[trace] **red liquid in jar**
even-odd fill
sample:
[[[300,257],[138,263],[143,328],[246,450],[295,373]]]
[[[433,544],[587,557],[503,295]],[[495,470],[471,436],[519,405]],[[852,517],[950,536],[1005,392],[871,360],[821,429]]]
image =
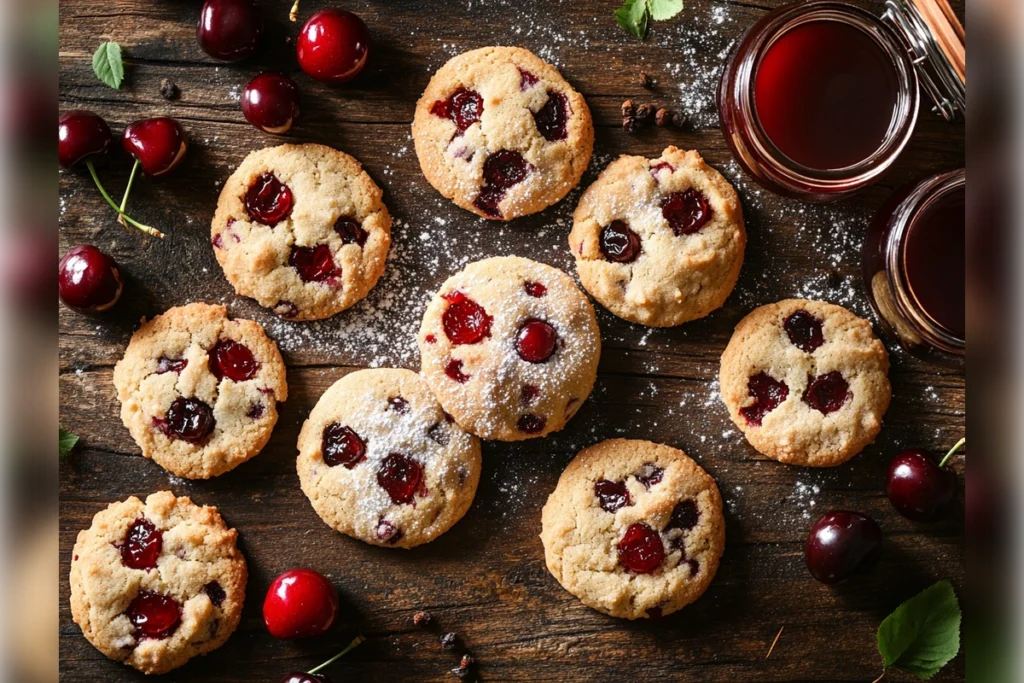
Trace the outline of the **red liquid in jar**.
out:
[[[928,316],[957,339],[965,339],[965,187],[961,186],[941,196],[924,208],[909,227],[903,253],[905,273],[911,294]]]
[[[894,116],[899,92],[897,72],[890,58],[872,37],[857,27],[831,20],[814,20],[799,25],[782,34],[767,48],[758,65],[754,85],[754,100],[757,116],[765,133],[781,152],[800,165],[817,170],[839,169],[854,165],[866,159],[881,147]]]

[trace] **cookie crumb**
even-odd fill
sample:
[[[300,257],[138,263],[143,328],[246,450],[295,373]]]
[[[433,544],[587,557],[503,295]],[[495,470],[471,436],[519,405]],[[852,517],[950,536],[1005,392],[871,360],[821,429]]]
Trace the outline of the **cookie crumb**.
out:
[[[445,632],[440,638],[441,647],[446,650],[451,650],[455,648],[457,643],[457,634],[454,632]]]
[[[650,89],[654,87],[655,81],[645,72],[641,70],[639,78],[640,85],[646,89]]]
[[[672,114],[664,108],[657,109],[655,116],[655,122],[658,127],[664,127],[670,123],[671,118]]]
[[[180,90],[174,82],[166,78],[162,78],[160,86],[160,95],[166,100],[175,100],[179,98],[180,94]]]
[[[415,626],[424,628],[432,624],[433,618],[431,614],[425,611],[417,611],[413,617],[413,622]]]

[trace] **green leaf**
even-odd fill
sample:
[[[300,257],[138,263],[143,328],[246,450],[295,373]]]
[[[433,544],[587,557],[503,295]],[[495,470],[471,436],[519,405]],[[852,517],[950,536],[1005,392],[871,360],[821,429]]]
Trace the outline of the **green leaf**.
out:
[[[59,455],[61,459],[67,456],[77,443],[79,441],[79,437],[71,432],[59,427]]]
[[[120,45],[115,42],[105,42],[99,46],[93,56],[93,69],[97,77],[104,83],[114,89],[119,89],[124,77],[124,68],[122,60],[122,51]]]
[[[683,10],[683,0],[647,0],[650,12],[651,19],[658,21],[662,21],[670,19]]]
[[[894,667],[927,681],[958,654],[960,647],[960,634],[961,612],[957,598],[952,586],[948,581],[940,581],[905,602],[886,618],[879,627],[877,636],[879,653],[883,656],[885,670]]]
[[[615,16],[617,21],[622,28],[642,41],[646,35],[649,15],[647,0],[625,0],[621,8],[615,11]]]

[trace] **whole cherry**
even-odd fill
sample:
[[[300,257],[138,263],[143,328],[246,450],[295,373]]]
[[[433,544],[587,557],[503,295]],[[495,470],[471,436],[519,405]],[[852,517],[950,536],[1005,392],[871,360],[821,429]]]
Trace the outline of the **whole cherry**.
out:
[[[263,25],[258,9],[252,0],[207,0],[202,8],[196,30],[197,39],[204,52],[216,59],[228,62],[236,62],[252,55],[257,49],[263,30]]]
[[[812,527],[805,543],[805,559],[809,570],[813,577],[822,583],[831,584],[838,583],[875,561],[880,553],[882,530],[875,521],[861,513],[846,511],[831,511],[819,518]]]
[[[895,457],[890,464],[888,472],[886,490],[889,500],[900,514],[915,521],[930,521],[939,517],[950,505],[955,495],[957,480],[955,472],[945,467],[948,460],[965,445],[965,439],[960,439],[937,465],[928,452],[920,449],[911,449],[904,451]]]
[[[311,569],[296,569],[285,572],[274,579],[267,592],[263,606],[264,623],[271,635],[279,639],[289,639],[321,635],[326,632],[334,622],[338,608],[338,596],[334,587],[326,577]]]
[[[300,100],[299,91],[294,81],[287,77],[276,73],[261,73],[248,82],[242,93],[241,104],[242,111],[247,121],[261,131],[273,134],[283,134],[290,130],[298,117]]]
[[[349,11],[337,9],[324,9],[315,14],[304,24],[297,41],[297,56],[300,66],[305,73],[317,80],[337,84],[349,82],[359,74],[367,63],[370,50],[369,33],[365,24],[358,16]]]
[[[59,262],[58,277],[58,291],[60,299],[68,308],[83,313],[99,313],[110,309],[119,299],[123,290],[123,281],[117,264],[114,259],[93,245],[79,245],[66,252]]]
[[[330,678],[324,674],[317,673],[342,657],[360,644],[366,639],[362,636],[357,636],[348,646],[332,658],[320,665],[306,672],[296,671],[287,673],[281,680],[281,683],[332,683]]]
[[[177,121],[168,116],[135,121],[126,127],[122,137],[122,145],[125,151],[136,160],[136,165],[140,165],[146,176],[153,177],[165,175],[178,166],[186,154],[188,146],[185,132]]]

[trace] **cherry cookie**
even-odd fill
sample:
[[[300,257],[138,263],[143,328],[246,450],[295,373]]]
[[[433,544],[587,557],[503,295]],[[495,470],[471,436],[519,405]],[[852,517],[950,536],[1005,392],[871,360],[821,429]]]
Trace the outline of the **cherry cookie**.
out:
[[[721,496],[712,477],[680,450],[642,440],[611,439],[585,449],[567,466],[542,511],[542,536],[547,566],[561,585],[587,605],[610,616],[632,619],[660,617],[680,609],[703,595],[717,571],[726,538]]]
[[[697,152],[667,147],[659,158],[651,160],[638,156],[621,156],[609,165],[579,199],[569,240],[581,282],[589,293],[615,315],[629,321],[656,327],[673,326],[705,316],[722,305],[734,288],[743,262],[746,236],[740,201],[734,189],[720,173],[706,164]]]
[[[297,468],[302,489],[318,514],[333,529],[376,546],[410,548],[433,540],[458,522],[472,504],[479,480],[481,467],[480,441],[453,424],[418,374],[404,369],[366,369],[346,375],[324,393],[299,432]]]
[[[593,150],[594,130],[587,103],[562,77],[556,69],[523,48],[485,47],[455,56],[436,72],[417,104],[411,132],[421,167],[430,185],[459,206],[491,220],[509,220],[543,210],[561,199],[577,184],[588,165]]]
[[[113,379],[121,405],[121,418],[145,456],[177,476],[204,480],[228,471],[256,455],[268,441],[278,418],[277,403],[288,398],[284,362],[277,347],[256,321],[228,319],[224,306],[195,303],[171,309],[143,324],[133,336],[123,358],[115,366]]]
[[[244,601],[247,576],[246,561],[237,547],[237,531],[228,528],[215,507],[197,506],[187,497],[176,498],[170,491],[151,494],[144,503],[136,497],[114,503],[94,516],[91,527],[79,533],[73,552],[70,573],[70,604],[73,617],[90,643],[108,657],[131,666],[147,674],[162,674],[185,664],[192,657],[208,653],[223,645],[238,626]]]
[[[211,236],[214,251],[224,273],[239,295],[251,297],[283,318],[295,320],[324,319],[350,307],[367,295],[384,271],[390,240],[391,217],[382,202],[382,192],[353,157],[320,144],[274,146],[250,153],[224,185],[212,223]]]
[[[737,326],[721,360],[720,391],[732,419],[754,448],[766,456],[790,464],[819,467],[836,466],[852,458],[875,439],[890,401],[889,364],[886,349],[874,335],[870,323],[837,305],[793,298],[757,308],[745,317]]]
[[[562,429],[594,388],[601,343],[594,309],[569,276],[554,268],[520,257],[497,257],[474,262],[448,279],[429,303],[418,335],[422,372],[444,409],[466,430],[484,439],[513,441],[543,436]]]

